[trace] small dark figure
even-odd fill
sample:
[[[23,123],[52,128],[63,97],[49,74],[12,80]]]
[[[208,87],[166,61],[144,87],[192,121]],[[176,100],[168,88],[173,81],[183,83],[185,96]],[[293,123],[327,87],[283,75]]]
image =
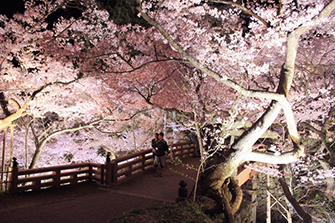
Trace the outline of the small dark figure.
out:
[[[155,155],[154,164],[156,173],[155,176],[162,176],[164,167],[166,162],[166,156],[169,152],[169,148],[166,141],[164,139],[164,134],[162,133],[161,132],[158,136],[158,140],[156,143]],[[158,167],[160,164],[160,172],[158,171]]]
[[[155,132],[154,139],[152,139],[151,146],[152,144],[153,159],[155,160],[156,151],[157,147],[156,144],[158,140],[158,135],[160,134],[156,133]]]

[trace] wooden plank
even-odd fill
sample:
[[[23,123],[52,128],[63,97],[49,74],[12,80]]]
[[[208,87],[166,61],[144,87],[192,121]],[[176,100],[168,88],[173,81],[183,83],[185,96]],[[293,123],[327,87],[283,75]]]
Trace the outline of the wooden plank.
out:
[[[238,183],[239,186],[242,186],[246,181],[250,179],[251,175],[251,170],[248,168],[247,168],[243,170],[236,176],[236,179]]]

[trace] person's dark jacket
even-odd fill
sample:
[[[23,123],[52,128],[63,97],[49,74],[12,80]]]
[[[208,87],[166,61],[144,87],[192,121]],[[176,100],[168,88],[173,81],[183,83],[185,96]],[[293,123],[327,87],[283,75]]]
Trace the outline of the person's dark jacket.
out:
[[[152,148],[155,149],[156,149],[157,145],[156,147],[156,144],[158,140],[157,141],[154,137],[154,140],[153,138],[151,144],[152,142]]]
[[[156,155],[159,156],[165,156],[163,155],[168,154],[169,150],[169,148],[166,141],[164,140],[158,140],[156,143],[157,150],[156,151]]]
[[[151,144],[152,142],[152,146],[153,158],[156,156],[157,145],[156,144],[158,140],[157,141],[154,137],[154,140],[153,138]]]

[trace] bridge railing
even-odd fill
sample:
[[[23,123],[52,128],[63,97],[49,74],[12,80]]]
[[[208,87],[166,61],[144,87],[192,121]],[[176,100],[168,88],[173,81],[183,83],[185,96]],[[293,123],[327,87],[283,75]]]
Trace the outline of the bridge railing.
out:
[[[107,185],[107,186],[127,181],[153,168],[153,158],[151,149],[148,149],[132,154],[117,158],[104,164],[90,163],[82,163],[67,165],[21,170],[17,167],[12,167],[9,169],[8,184],[8,192],[18,192],[34,190],[39,190],[52,187],[59,187],[70,184],[77,184],[83,182],[94,182],[101,185]],[[186,142],[170,145],[170,149],[172,156],[182,159],[195,155],[195,145],[191,142]]]
[[[79,163],[70,165],[54,166],[48,167],[23,170],[19,170],[18,167],[14,167],[10,168],[9,177],[9,184],[8,188],[9,192],[17,192],[33,190],[39,190],[51,187],[57,188],[66,185],[71,184],[75,184],[87,181],[91,181],[99,183],[103,183],[104,179],[104,164],[88,163]]]
[[[153,168],[153,156],[152,151],[153,150],[149,149],[125,156],[112,160],[111,164],[112,173],[110,183],[108,176],[105,184],[112,183],[119,183],[130,179],[139,174],[141,174],[152,168]],[[173,144],[169,146],[172,157],[182,159],[193,156],[195,156],[195,145],[191,142],[186,142],[184,143]],[[108,163],[106,163],[106,168],[109,168]]]

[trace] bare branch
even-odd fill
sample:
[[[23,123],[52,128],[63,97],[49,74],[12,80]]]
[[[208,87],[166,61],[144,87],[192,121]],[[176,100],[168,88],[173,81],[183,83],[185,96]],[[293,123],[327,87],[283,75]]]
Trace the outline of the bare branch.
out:
[[[189,62],[184,60],[178,59],[166,59],[164,60],[155,60],[144,63],[137,67],[130,66],[133,68],[131,70],[117,71],[106,71],[103,73],[112,73],[116,74],[121,73],[131,73],[137,70],[143,69],[142,68],[154,63],[158,63],[173,62],[185,63],[189,63]]]
[[[264,24],[268,29],[270,26],[271,25],[262,18],[256,14],[254,13],[250,10],[234,2],[219,0],[209,0],[210,2],[217,3],[228,4],[236,7],[240,9],[244,12],[254,17]]]
[[[312,217],[306,212],[303,209],[292,195],[289,189],[287,184],[286,183],[284,178],[280,178],[278,179],[281,185],[283,190],[286,197],[293,207],[300,218],[302,218],[304,223],[312,223]]]
[[[88,128],[96,128],[96,124],[97,125],[103,122],[114,122],[125,121],[130,120],[140,113],[141,113],[147,110],[144,110],[136,112],[128,118],[120,119],[110,119],[110,116],[105,117],[89,123],[76,127],[59,130],[52,133],[44,137],[42,141],[38,142],[38,141],[35,141],[36,149],[30,165],[29,167],[30,169],[35,167],[40,156],[41,155],[43,146],[52,138],[57,135],[68,132],[77,131]],[[35,134],[34,133],[35,140],[37,140],[37,138]]]

